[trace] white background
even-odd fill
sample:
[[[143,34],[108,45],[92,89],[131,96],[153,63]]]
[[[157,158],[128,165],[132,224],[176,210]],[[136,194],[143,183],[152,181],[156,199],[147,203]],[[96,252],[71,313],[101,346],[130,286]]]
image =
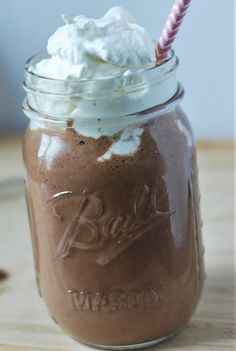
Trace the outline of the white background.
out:
[[[174,47],[181,62],[179,73],[179,78],[185,86],[186,94],[183,105],[191,121],[197,138],[233,138],[234,134],[234,0],[193,0],[192,5]],[[0,132],[8,132],[23,131],[28,121],[21,112],[21,101],[24,95],[21,86],[24,62],[37,51],[45,48],[47,39],[61,23],[60,16],[63,12],[72,16],[80,14],[84,14],[90,17],[101,17],[110,6],[119,5],[126,7],[142,26],[146,28],[153,38],[158,38],[174,0],[42,0],[0,0]]]

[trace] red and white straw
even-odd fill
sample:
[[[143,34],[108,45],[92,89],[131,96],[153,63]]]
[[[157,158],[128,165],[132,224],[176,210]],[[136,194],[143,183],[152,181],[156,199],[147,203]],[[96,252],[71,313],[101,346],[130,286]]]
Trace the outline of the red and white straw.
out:
[[[168,53],[170,52],[173,43],[179,30],[185,15],[190,5],[191,1],[192,0],[175,0],[175,3],[173,7],[166,23],[160,38],[157,44],[156,51],[157,62],[160,62],[164,60],[168,57]]]

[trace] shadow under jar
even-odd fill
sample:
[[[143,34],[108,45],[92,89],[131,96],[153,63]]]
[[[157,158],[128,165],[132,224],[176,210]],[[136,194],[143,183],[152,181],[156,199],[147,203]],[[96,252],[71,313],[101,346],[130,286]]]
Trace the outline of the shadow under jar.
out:
[[[168,60],[160,66],[138,72],[132,76],[94,81],[67,81],[53,80],[37,76],[29,71],[30,66],[44,57],[44,53],[33,57],[26,65],[24,86],[28,94],[22,107],[31,121],[24,140],[24,159],[27,172],[26,181],[27,198],[39,290],[54,320],[76,340],[98,347],[121,349],[141,348],[162,341],[182,329],[191,317],[199,301],[204,280],[203,249],[201,238],[201,222],[195,145],[190,125],[179,105],[184,93],[181,84],[177,83],[176,72],[178,61],[173,51]],[[135,145],[135,150],[130,154],[121,151]]]

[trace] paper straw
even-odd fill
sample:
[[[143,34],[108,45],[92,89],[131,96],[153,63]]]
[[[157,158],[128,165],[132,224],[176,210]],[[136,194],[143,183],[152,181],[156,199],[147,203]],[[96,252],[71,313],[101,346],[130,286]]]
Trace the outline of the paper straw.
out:
[[[181,25],[184,18],[190,5],[191,1],[192,0],[175,0],[175,2],[167,21],[165,25],[159,40],[157,44],[156,51],[156,53],[157,61],[160,62],[168,58],[168,54],[172,48],[172,45],[176,37]]]

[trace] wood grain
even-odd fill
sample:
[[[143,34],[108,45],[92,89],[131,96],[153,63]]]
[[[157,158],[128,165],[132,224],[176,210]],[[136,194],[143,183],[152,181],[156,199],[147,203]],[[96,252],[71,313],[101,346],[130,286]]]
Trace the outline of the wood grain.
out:
[[[9,274],[8,278],[0,280],[0,351],[87,351],[92,349],[77,343],[64,334],[51,320],[44,304],[39,297],[36,289],[30,237],[25,206],[23,183],[23,167],[21,159],[21,139],[0,139],[0,158],[1,162],[0,181],[0,268]],[[235,349],[234,298],[234,198],[233,194],[234,184],[234,147],[232,143],[204,142],[199,144],[199,159],[200,179],[202,198],[202,208],[204,224],[204,239],[206,250],[206,262],[207,278],[203,295],[199,306],[191,321],[181,333],[169,341],[151,349],[160,351],[165,350],[227,351]]]

